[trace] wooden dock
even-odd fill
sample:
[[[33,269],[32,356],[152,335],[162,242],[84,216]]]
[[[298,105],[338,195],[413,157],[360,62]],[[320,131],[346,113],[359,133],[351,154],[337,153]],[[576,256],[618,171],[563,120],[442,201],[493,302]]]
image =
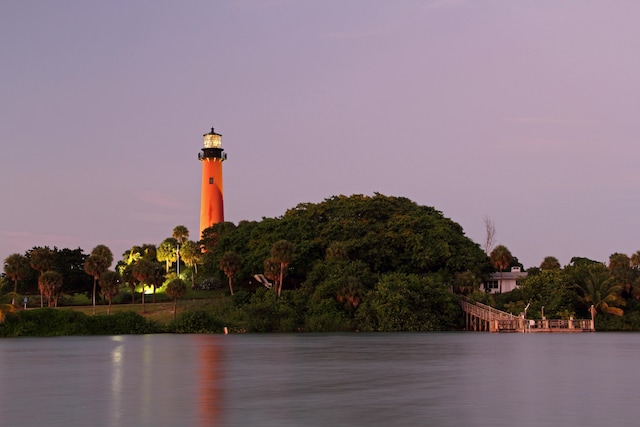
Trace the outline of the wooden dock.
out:
[[[595,332],[594,319],[570,319],[566,320],[560,319],[527,319],[522,316],[517,316],[504,312],[483,304],[469,301],[461,297],[461,306],[465,316],[465,329],[473,331],[486,331],[500,333],[510,332],[529,333],[564,333]]]

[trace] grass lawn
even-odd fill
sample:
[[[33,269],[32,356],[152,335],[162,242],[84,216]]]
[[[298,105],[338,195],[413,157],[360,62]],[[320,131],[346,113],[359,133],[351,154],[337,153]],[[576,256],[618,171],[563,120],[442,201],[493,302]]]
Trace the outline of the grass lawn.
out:
[[[149,319],[165,324],[173,320],[173,301],[168,299],[164,293],[158,293],[156,296],[157,303],[152,303],[152,295],[147,294],[145,297],[145,312],[143,313],[140,301],[140,294],[136,294],[136,304],[130,303],[130,295],[122,295],[121,299],[122,303],[111,305],[111,313],[123,311],[133,311],[144,316]],[[225,291],[195,291],[189,290],[186,296],[178,300],[177,307],[177,313],[179,314],[184,311],[210,308],[220,306],[224,301],[225,295]],[[92,305],[65,305],[60,308],[67,308],[82,312],[87,315],[93,315],[93,309]],[[100,301],[96,306],[96,314],[107,314],[108,304]]]

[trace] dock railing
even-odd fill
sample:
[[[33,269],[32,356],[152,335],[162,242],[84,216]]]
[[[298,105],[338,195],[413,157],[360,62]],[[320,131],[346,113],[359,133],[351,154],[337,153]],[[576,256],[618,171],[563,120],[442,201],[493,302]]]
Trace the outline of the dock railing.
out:
[[[502,311],[481,303],[476,302],[472,302],[462,296],[460,300],[461,306],[465,316],[465,326],[467,330],[499,332],[519,332],[523,333],[544,332],[591,332],[595,331],[594,319],[582,319],[527,319],[523,316],[518,316]]]

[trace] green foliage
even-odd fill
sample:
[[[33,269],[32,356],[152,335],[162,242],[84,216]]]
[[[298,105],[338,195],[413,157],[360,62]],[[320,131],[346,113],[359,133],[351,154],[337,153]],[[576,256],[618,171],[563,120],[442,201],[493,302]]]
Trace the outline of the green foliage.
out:
[[[484,277],[490,270],[488,258],[478,245],[465,237],[461,226],[445,217],[432,207],[420,206],[408,199],[376,194],[372,197],[359,195],[348,196],[336,196],[317,204],[303,203],[288,211],[281,218],[265,218],[259,222],[241,222],[236,226],[230,223],[216,224],[204,231],[202,243],[206,249],[204,269],[220,265],[220,259],[226,251],[233,251],[243,259],[243,266],[235,278],[239,280],[249,280],[255,273],[264,273],[264,261],[272,256],[271,249],[275,243],[285,239],[295,246],[295,255],[286,269],[292,282],[303,282],[316,263],[327,256],[344,260],[361,261],[367,265],[367,269],[377,275],[389,272],[400,272],[420,274],[438,273],[445,280],[452,277],[456,272],[469,271],[478,277]],[[218,271],[210,271],[212,275],[221,276]]]
[[[96,335],[144,334],[160,332],[160,328],[157,324],[133,312],[121,312],[111,315],[88,316],[80,312],[69,309],[61,309],[44,308],[18,312],[18,316],[8,316],[4,324],[0,325],[0,336],[7,337],[34,336]]]
[[[619,307],[625,305],[625,301],[620,296],[623,288],[621,284],[616,281],[616,277],[610,274],[608,270],[601,264],[591,265],[586,267],[586,274],[582,280],[578,281],[575,285],[578,292],[578,300],[586,307],[593,305],[598,312],[622,316],[625,312]]]
[[[212,312],[201,310],[182,312],[176,319],[169,324],[168,329],[170,332],[179,333],[218,333],[223,331],[224,325]]]
[[[93,324],[93,328],[92,333],[96,335],[112,335],[135,334],[147,334],[161,332],[162,328],[157,323],[147,319],[138,313],[131,311],[123,311],[108,315],[98,315],[90,317]]]
[[[541,318],[542,314],[542,307],[544,306],[545,317],[552,319],[557,318],[562,318],[566,312],[576,312],[575,304],[576,300],[576,296],[575,289],[563,271],[558,269],[547,269],[536,275],[528,276],[520,285],[519,291],[521,294],[521,299],[525,305],[531,303],[526,315],[530,318]],[[513,314],[519,314],[519,312],[513,312]]]
[[[432,279],[412,274],[393,273],[383,276],[358,311],[356,318],[360,329],[366,331],[434,331],[455,329],[458,325],[461,314],[457,298],[441,284],[435,283]]]
[[[290,299],[286,297],[289,292],[283,292],[283,297],[279,299],[276,293],[265,288],[259,288],[251,298],[249,303],[242,308],[247,315],[248,322],[247,329],[250,332],[291,332],[300,330],[300,325]]]
[[[305,331],[310,332],[322,332],[345,331],[353,330],[353,319],[348,317],[346,313],[338,308],[334,302],[325,299],[311,305],[309,312],[304,321]]]

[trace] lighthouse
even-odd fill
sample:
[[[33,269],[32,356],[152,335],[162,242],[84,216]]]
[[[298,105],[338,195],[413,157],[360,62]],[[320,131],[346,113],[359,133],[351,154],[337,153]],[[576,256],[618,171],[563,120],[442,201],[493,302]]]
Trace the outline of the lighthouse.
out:
[[[203,135],[204,141],[204,145],[202,149],[202,153],[198,153],[198,158],[202,164],[201,204],[200,219],[200,237],[205,229],[216,223],[224,222],[224,194],[223,185],[222,162],[228,158],[222,147],[221,135],[217,133],[211,127],[211,132]]]

